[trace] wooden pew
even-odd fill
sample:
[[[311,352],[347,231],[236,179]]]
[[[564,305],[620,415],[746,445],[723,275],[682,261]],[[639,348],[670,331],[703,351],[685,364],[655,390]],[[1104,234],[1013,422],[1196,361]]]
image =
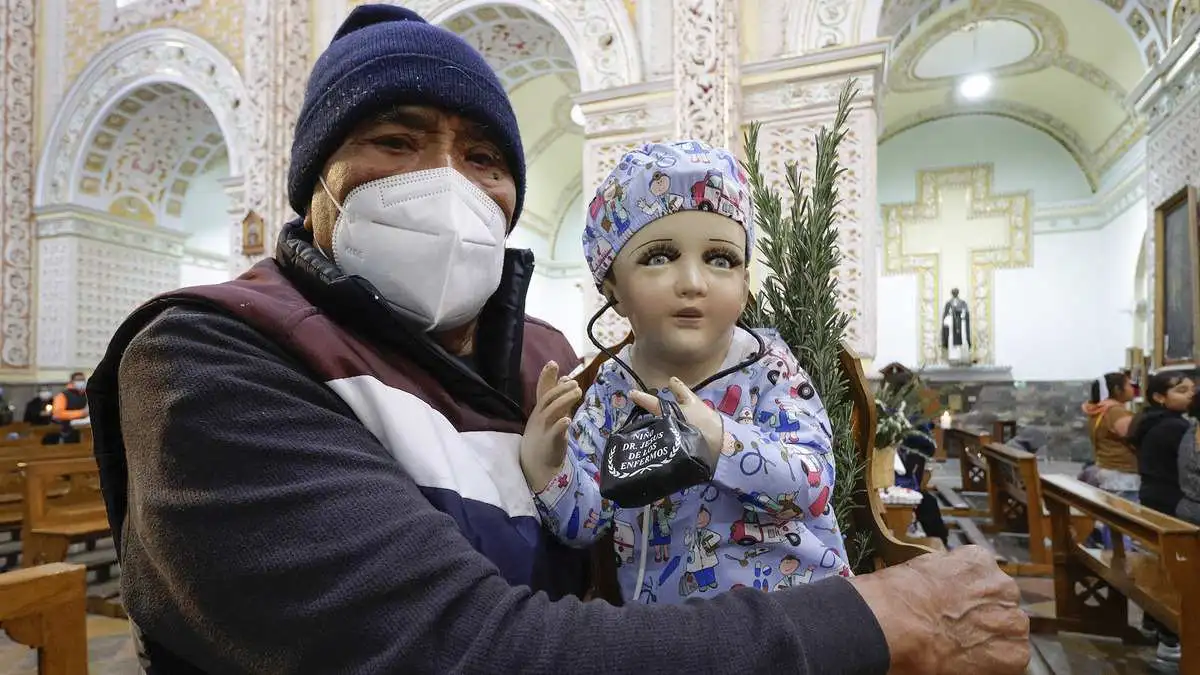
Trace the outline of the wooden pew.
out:
[[[14,641],[38,650],[38,674],[43,675],[84,675],[88,672],[85,597],[85,570],[82,566],[56,563],[0,574],[0,625]]]
[[[1053,570],[1050,515],[1044,505],[1036,456],[1025,451],[997,443],[991,443],[981,448],[988,467],[990,525],[984,529],[989,533],[1013,533],[1029,535],[1030,563],[1006,560],[1000,566],[1008,573],[1015,576],[1049,576]],[[1072,509],[1071,528],[1075,536],[1082,541],[1092,531],[1094,520]]]
[[[24,477],[24,507],[21,537],[23,542],[22,565],[28,567],[51,562],[60,562],[65,559],[70,544],[109,536],[109,526],[99,484],[99,469],[93,457],[79,457],[66,459],[39,460],[21,464]],[[52,499],[49,493],[65,479],[70,487],[67,493]]]
[[[1182,652],[1180,675],[1200,675],[1200,528],[1128,501],[1067,476],[1049,474],[1041,477],[1042,494],[1050,511],[1053,545],[1056,616],[1053,620],[1034,619],[1030,628],[1038,632],[1070,631],[1118,637],[1133,643],[1144,643],[1145,638],[1128,623],[1128,601],[1132,601],[1180,637]],[[1086,548],[1071,532],[1071,507],[1138,541],[1139,551],[1125,551],[1123,537],[1113,536],[1113,551]]]
[[[941,429],[939,448],[944,448],[946,454],[951,457],[957,457],[960,461],[961,488],[957,490],[944,484],[937,486],[936,491],[942,502],[942,511],[945,515],[953,517],[966,517],[974,515],[985,515],[984,511],[975,508],[963,498],[962,493],[985,494],[988,488],[986,462],[983,458],[981,448],[991,442],[988,432],[974,432],[959,428]]]
[[[24,480],[19,468],[20,464],[30,461],[45,459],[55,459],[92,456],[91,446],[62,445],[44,446],[39,445],[0,449],[0,535],[7,535],[9,541],[0,541],[0,567],[14,567],[19,546],[16,542],[19,538],[24,509]],[[53,498],[61,495],[66,489],[62,486],[53,486],[47,494]]]
[[[993,421],[991,437],[992,442],[1003,444],[1007,443],[1015,437],[1017,433],[1017,424],[1016,420],[1008,419],[998,419]]]

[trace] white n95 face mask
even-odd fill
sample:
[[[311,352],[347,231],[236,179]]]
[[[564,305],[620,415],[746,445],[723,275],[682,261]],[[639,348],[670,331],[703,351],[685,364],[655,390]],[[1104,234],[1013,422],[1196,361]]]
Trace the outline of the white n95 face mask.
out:
[[[475,318],[501,282],[507,221],[502,211],[488,195],[453,168],[438,168],[393,176],[364,183],[351,191],[339,206],[322,179],[320,183],[340,210],[333,232],[333,261],[347,274],[361,276],[375,286],[386,300],[426,331],[460,327]]]

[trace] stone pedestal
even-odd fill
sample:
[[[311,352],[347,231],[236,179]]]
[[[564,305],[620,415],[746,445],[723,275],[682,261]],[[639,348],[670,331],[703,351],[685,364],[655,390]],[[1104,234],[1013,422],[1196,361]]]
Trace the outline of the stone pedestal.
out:
[[[103,356],[114,331],[125,317],[141,303],[159,293],[178,287],[184,243],[189,235],[177,231],[123,222],[105,213],[74,207],[44,210],[37,214],[38,250],[37,362],[42,380],[63,380],[74,370],[91,371]]]

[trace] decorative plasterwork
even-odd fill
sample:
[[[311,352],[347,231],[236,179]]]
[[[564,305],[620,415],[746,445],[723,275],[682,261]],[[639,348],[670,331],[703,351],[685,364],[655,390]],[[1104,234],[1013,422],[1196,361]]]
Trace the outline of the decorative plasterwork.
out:
[[[111,214],[84,207],[62,206],[38,210],[37,233],[39,240],[60,237],[77,237],[117,245],[121,247],[146,251],[177,257],[184,255],[184,244],[191,235],[174,229],[159,227],[149,227],[138,221],[116,217]]]
[[[156,29],[138,33],[97,55],[65,97],[41,157],[36,194],[36,205],[50,205],[79,201],[78,177],[84,172],[88,142],[102,125],[108,112],[122,101],[127,93],[148,84],[165,82],[188,88],[197,95],[212,112],[228,145],[231,175],[240,175],[246,161],[248,139],[258,137],[253,133],[246,89],[233,65],[213,47],[194,35],[173,29]]]
[[[812,0],[808,2],[786,2],[784,27],[789,54],[801,54],[838,46],[846,46],[873,39],[877,36],[880,0]],[[764,30],[778,29],[764,23]],[[767,20],[778,20],[773,16],[768,16]],[[783,4],[767,2],[761,5]]]
[[[247,211],[253,210],[262,216],[267,226],[267,239],[263,255],[273,255],[275,236],[283,224],[294,215],[288,200],[287,179],[293,130],[303,101],[309,69],[309,12],[312,4],[307,0],[246,0],[247,41],[246,84],[256,94],[248,107],[252,132],[245,175],[244,190],[226,189],[231,201],[231,251],[241,254],[240,221]],[[239,268],[253,262],[254,257],[242,257]],[[236,174],[231,161],[231,173]]]
[[[153,224],[180,217],[192,178],[202,173],[213,157],[226,157],[224,139],[214,117],[203,101],[189,90],[177,84],[153,83],[132,91],[110,109],[88,143],[77,188],[79,196],[98,208],[108,210],[115,215]]]
[[[1200,94],[1200,50],[1185,48],[1185,44],[1176,44],[1171,50],[1165,60],[1143,78],[1134,92],[1144,92],[1137,104],[1138,110],[1149,117],[1149,126],[1152,131],[1173,116],[1176,110],[1186,107]],[[1195,40],[1200,33],[1200,19],[1194,19],[1185,29],[1185,36]]]
[[[32,0],[10,0],[0,5],[0,26],[4,27],[0,39],[0,112],[3,125],[0,134],[0,206],[3,211],[3,231],[0,235],[0,354],[0,369],[25,369],[32,365],[31,343],[32,335],[32,263],[33,257],[32,202],[35,149],[34,115],[36,58],[35,40],[36,3]]]
[[[914,203],[883,205],[884,235],[883,270],[886,275],[917,274],[921,364],[938,363],[940,351],[941,309],[938,305],[941,293],[940,256],[946,252],[910,252],[905,245],[904,234],[906,225],[914,222],[939,220],[941,210],[941,190],[950,187],[970,189],[968,220],[976,218],[1005,218],[1008,223],[1007,244],[1003,246],[970,250],[970,279],[967,298],[972,313],[973,353],[979,364],[990,365],[994,363],[993,278],[995,269],[1027,267],[1032,264],[1031,202],[1028,193],[994,195],[991,191],[993,167],[989,164],[919,172],[917,178],[918,199]]]
[[[1007,100],[990,100],[972,103],[950,102],[928,108],[898,120],[890,124],[880,139],[881,144],[896,135],[919,125],[936,120],[963,115],[995,115],[1016,120],[1042,131],[1060,143],[1079,165],[1093,190],[1097,189],[1101,175],[1129,149],[1142,135],[1146,125],[1137,117],[1130,117],[1110,135],[1101,148],[1094,152],[1088,150],[1076,131],[1065,122],[1031,105]]]
[[[556,29],[566,42],[580,75],[581,87],[585,92],[633,84],[642,80],[642,66],[638,41],[628,11],[621,0],[508,0],[502,4],[523,9],[540,17]],[[414,10],[433,23],[444,24],[456,15],[479,6],[497,4],[486,0],[387,0]]]
[[[169,27],[195,35],[212,45],[233,63],[243,63],[243,22],[245,7],[243,3],[232,0],[143,0],[116,11],[112,0],[70,0],[65,15],[54,19],[66,22],[67,55],[66,74],[68,83],[85,69],[95,56],[116,42],[141,30]],[[109,12],[106,24],[105,11]]]
[[[1169,39],[1171,45],[1182,35],[1184,27],[1192,17],[1200,16],[1200,0],[1176,0],[1171,13],[1170,28],[1170,34]]]
[[[989,20],[1009,20],[1023,25],[1038,37],[1037,49],[1032,55],[1015,63],[991,70],[993,76],[999,78],[1036,72],[1049,67],[1062,68],[1105,92],[1119,104],[1124,106],[1127,93],[1123,87],[1106,73],[1093,65],[1066,52],[1068,42],[1067,29],[1057,14],[1039,5],[1023,0],[1004,0],[977,10],[957,13],[946,17],[927,29],[917,38],[898,49],[889,69],[887,86],[890,91],[904,92],[936,89],[952,85],[956,77],[925,79],[919,78],[914,71],[921,58],[928,49],[973,21],[985,18]]]
[[[1143,59],[1143,65],[1150,65],[1157,62],[1166,49],[1165,32],[1165,12],[1146,6],[1163,4],[1164,0],[1093,0],[1101,3],[1117,16],[1138,46]],[[962,0],[884,0],[877,34],[893,36],[893,50],[897,48],[924,23],[945,9],[958,5]],[[977,0],[969,11],[978,16],[992,16],[992,0]]]
[[[674,0],[675,90],[675,137],[696,139],[716,147],[735,148],[739,143],[737,116],[739,74],[738,65],[737,0]]]
[[[773,187],[785,191],[785,165],[796,161],[804,184],[811,180],[815,137],[820,128],[832,123],[841,89],[848,80],[854,80],[859,92],[840,151],[840,161],[844,170],[839,181],[838,244],[844,258],[837,272],[839,306],[850,318],[846,339],[859,355],[868,358],[874,356],[876,343],[876,285],[875,244],[878,216],[876,155],[878,143],[877,95],[884,62],[886,42],[877,41],[749,65],[743,69],[741,119],[763,123],[758,143],[766,178]],[[752,269],[754,279],[768,272],[756,264]]]
[[[202,0],[135,0],[131,2],[120,2],[116,0],[95,0],[100,8],[100,16],[99,27],[101,31],[112,32],[141,26],[159,19],[169,19],[175,14],[199,7]]]
[[[1146,196],[1144,175],[1141,171],[1111,192],[1096,195],[1089,199],[1070,202],[1062,202],[1036,205],[1033,212],[1033,234],[1040,235],[1102,229]]]
[[[570,49],[558,31],[537,14],[517,7],[501,5],[485,5],[466,10],[455,15],[445,22],[445,27],[456,33],[482,53],[499,76],[507,92],[525,82],[544,75],[560,72],[574,73],[576,69]]]

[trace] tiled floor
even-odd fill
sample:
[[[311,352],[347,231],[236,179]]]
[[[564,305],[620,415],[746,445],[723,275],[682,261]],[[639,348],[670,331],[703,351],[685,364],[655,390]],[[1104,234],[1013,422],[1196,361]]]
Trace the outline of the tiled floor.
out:
[[[89,641],[89,675],[136,675],[139,670],[127,621],[97,616],[89,616],[87,626]],[[33,650],[10,641],[0,632],[0,675],[37,675],[36,656]]]

